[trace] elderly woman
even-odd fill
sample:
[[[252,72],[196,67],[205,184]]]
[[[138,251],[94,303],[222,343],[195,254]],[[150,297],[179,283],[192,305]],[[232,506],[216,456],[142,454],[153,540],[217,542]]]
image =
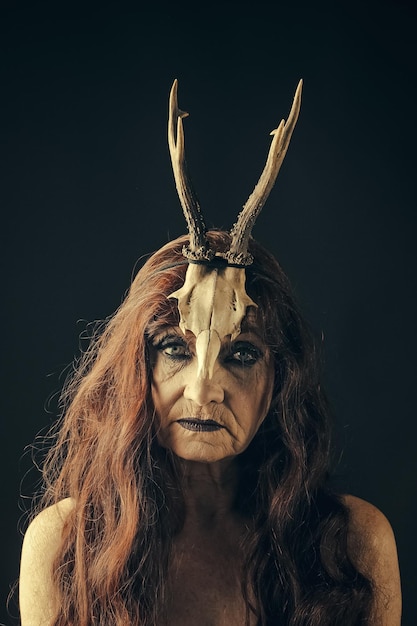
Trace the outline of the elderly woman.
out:
[[[295,304],[288,280],[274,257],[250,236],[251,227],[276,177],[298,115],[300,87],[287,123],[282,123],[275,134],[264,173],[231,233],[207,230],[187,179],[183,155],[182,114],[176,106],[176,83],[171,94],[170,144],[176,182],[190,232],[154,253],[138,273],[122,306],[90,345],[63,394],[63,414],[44,468],[45,490],[41,509],[27,529],[22,550],[20,601],[22,626],[256,626],[360,626],[399,626],[401,609],[399,575],[394,536],[387,520],[374,506],[352,496],[334,494],[328,486],[330,437],[328,408],[319,377],[319,366],[314,341]]]

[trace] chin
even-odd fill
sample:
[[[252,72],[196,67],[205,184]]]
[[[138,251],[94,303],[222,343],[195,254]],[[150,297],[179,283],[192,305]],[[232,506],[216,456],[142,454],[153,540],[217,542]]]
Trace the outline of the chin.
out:
[[[231,448],[225,446],[202,442],[190,442],[179,444],[178,443],[170,445],[162,444],[165,447],[171,449],[175,455],[184,460],[202,463],[214,463],[223,460],[235,457],[238,453]]]

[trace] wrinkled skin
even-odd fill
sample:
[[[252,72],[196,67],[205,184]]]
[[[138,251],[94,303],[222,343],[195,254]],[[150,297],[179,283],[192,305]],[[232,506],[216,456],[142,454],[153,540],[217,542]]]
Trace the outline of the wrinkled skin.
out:
[[[152,358],[153,367],[152,382],[152,396],[159,422],[158,438],[161,445],[172,450],[176,455],[186,460],[210,463],[232,458],[244,451],[252,440],[268,411],[272,397],[273,381],[273,366],[269,351],[257,331],[256,325],[245,322],[243,332],[238,334],[234,340],[223,339],[210,376],[207,370],[201,372],[196,351],[197,339],[189,330],[185,335],[179,327],[166,327],[153,339]]]

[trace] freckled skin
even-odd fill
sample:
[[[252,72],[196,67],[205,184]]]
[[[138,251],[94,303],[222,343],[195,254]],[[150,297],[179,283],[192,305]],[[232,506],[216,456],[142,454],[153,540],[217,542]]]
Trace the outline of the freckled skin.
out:
[[[234,341],[224,340],[214,366],[212,377],[197,375],[198,365],[195,350],[195,336],[191,333],[183,334],[178,327],[169,327],[154,339],[153,358],[152,395],[160,426],[158,438],[162,446],[169,448],[178,456],[186,460],[209,463],[232,458],[244,451],[252,440],[266,415],[271,402],[273,383],[273,371],[272,360],[268,349],[255,329],[239,334]],[[219,427],[214,430],[190,430],[180,424],[179,419],[215,420]]]

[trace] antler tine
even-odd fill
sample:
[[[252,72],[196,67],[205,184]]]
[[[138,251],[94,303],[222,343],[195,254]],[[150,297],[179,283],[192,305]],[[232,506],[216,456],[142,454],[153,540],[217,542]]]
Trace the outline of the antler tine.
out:
[[[182,118],[188,116],[187,112],[182,111],[178,108],[177,93],[178,82],[175,78],[171,89],[169,101],[168,141],[174,176],[178,194],[187,223],[190,239],[189,247],[183,250],[183,254],[188,258],[194,260],[204,260],[211,259],[215,253],[209,249],[205,236],[206,228],[199,204],[187,175],[184,151],[184,136]]]
[[[248,252],[248,244],[253,226],[273,186],[287,151],[299,114],[301,102],[302,80],[300,80],[296,90],[292,106],[287,122],[283,119],[276,130],[271,131],[273,138],[264,169],[258,182],[239,215],[237,220],[231,231],[232,240],[230,248],[226,256],[229,263],[246,266],[252,263],[252,257]]]

